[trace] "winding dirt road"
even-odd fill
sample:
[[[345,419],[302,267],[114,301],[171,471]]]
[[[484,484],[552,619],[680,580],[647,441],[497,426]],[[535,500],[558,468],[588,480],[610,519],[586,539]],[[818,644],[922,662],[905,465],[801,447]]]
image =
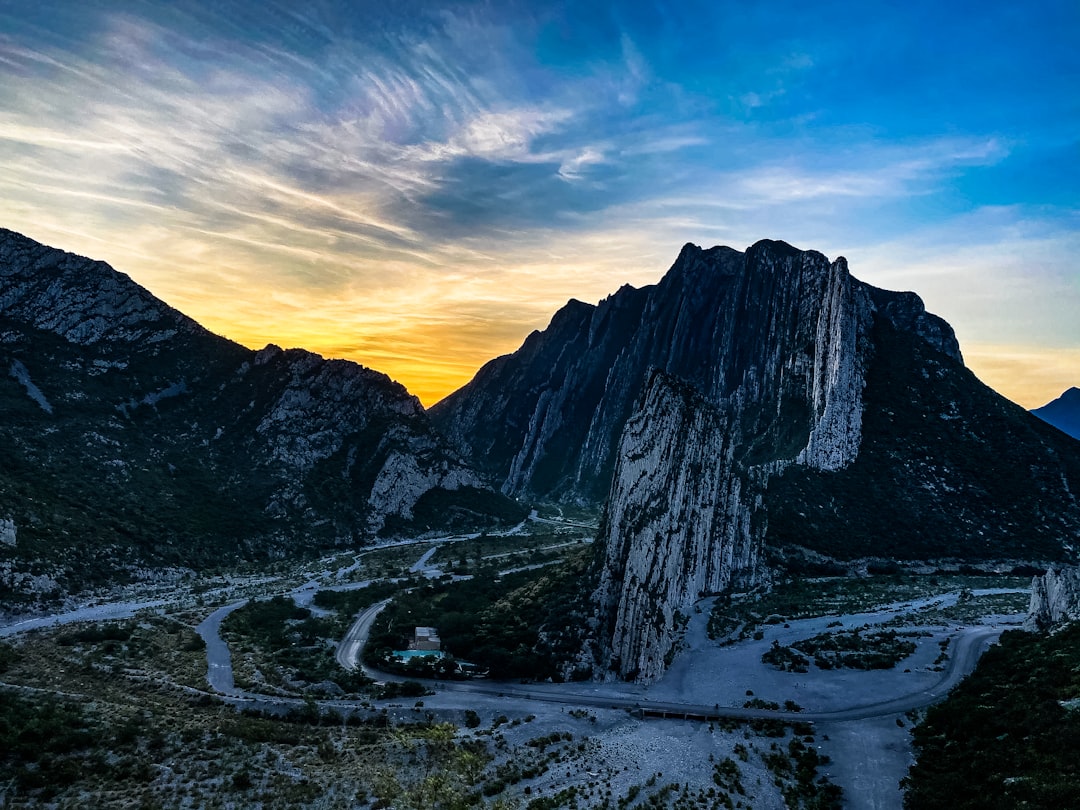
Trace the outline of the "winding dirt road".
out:
[[[499,697],[585,707],[623,709],[643,715],[702,720],[737,719],[775,719],[810,722],[842,722],[889,716],[928,706],[943,699],[953,687],[974,669],[981,654],[1002,632],[1001,628],[977,626],[965,629],[955,636],[953,651],[939,681],[931,687],[887,700],[832,710],[795,712],[651,700],[611,694],[606,696],[572,691],[562,685],[548,684],[530,685],[445,681],[425,681],[429,684],[437,684],[440,691],[490,695]],[[376,616],[390,602],[389,598],[361,612],[338,648],[336,659],[343,668],[353,671],[359,665],[368,676],[378,680],[405,680],[404,677],[371,669],[358,663]]]

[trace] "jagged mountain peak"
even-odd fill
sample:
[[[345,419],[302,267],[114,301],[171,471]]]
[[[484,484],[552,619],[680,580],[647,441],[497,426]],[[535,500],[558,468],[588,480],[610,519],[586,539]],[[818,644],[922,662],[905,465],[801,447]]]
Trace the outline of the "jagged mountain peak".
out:
[[[889,291],[866,284],[876,308],[900,330],[914,333],[936,349],[962,364],[963,360],[959,344],[953,329],[944,319],[927,312],[922,298],[913,291]]]
[[[686,245],[660,283],[637,290],[623,288],[593,308],[571,307],[517,351],[485,366],[474,380],[431,410],[438,426],[504,492],[545,499],[607,503],[599,538],[598,639],[594,661],[602,673],[648,680],[662,672],[674,638],[675,616],[704,594],[769,578],[768,565],[792,572],[808,565],[840,570],[866,565],[857,560],[1045,560],[1071,557],[1066,539],[1080,533],[1080,460],[1052,431],[982,385],[965,369],[952,327],[927,311],[916,293],[879,290],[852,277],[846,260],[764,239],[744,251]]]
[[[518,352],[487,363],[472,382],[431,409],[432,416],[457,447],[514,495],[599,501],[605,497],[620,431],[651,367],[656,367],[693,385],[717,404],[737,394],[751,400],[768,380],[790,375],[778,354],[765,366],[751,369],[737,358],[762,350],[777,330],[810,329],[807,289],[850,288],[845,262],[830,263],[821,253],[798,250],[783,242],[761,241],[744,252],[721,246],[705,249],[687,243],[659,283],[638,289],[625,286],[593,307],[577,302],[561,308],[545,331],[531,334]],[[505,419],[495,430],[487,423],[488,413],[505,413]],[[810,430],[810,414],[796,430]]]

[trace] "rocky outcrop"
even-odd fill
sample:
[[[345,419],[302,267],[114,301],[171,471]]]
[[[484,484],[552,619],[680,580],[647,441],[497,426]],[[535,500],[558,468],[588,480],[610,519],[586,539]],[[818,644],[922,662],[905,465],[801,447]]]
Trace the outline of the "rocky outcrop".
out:
[[[11,231],[0,229],[0,268],[3,284],[0,288],[0,313],[40,330],[54,334],[73,344],[92,345],[107,341],[153,344],[171,339],[181,334],[209,334],[203,327],[165,304],[110,266],[43,245]]]
[[[1080,620],[1080,568],[1067,566],[1049,568],[1044,575],[1034,577],[1032,583],[1032,594],[1027,617],[1024,624],[1025,629],[1032,631],[1044,631],[1067,622]]]
[[[0,544],[14,548],[17,544],[17,530],[14,521],[7,519],[0,519]]]
[[[767,523],[763,500],[769,477],[792,462],[821,470],[837,470],[854,460],[859,449],[864,380],[872,309],[868,291],[853,284],[843,259],[830,263],[823,256],[768,244],[752,247],[730,318],[724,375],[729,383],[705,393],[662,372],[654,372],[622,435],[608,502],[608,518],[601,536],[606,553],[597,599],[601,620],[601,664],[620,677],[649,680],[659,677],[675,641],[675,615],[705,595],[727,590],[734,581],[749,585],[765,576],[760,565]]]
[[[717,405],[737,395],[751,403],[780,389],[798,391],[797,396],[783,396],[785,433],[776,439],[806,451],[816,464],[839,464],[854,451],[842,441],[858,438],[859,399],[854,347],[871,306],[866,286],[852,281],[843,258],[832,264],[821,253],[799,251],[782,242],[763,241],[742,253],[723,246],[706,250],[687,244],[659,285],[638,290],[627,286],[594,307],[573,300],[556,315],[545,332],[531,334],[519,351],[486,364],[473,381],[431,409],[436,425],[470,461],[511,495],[601,503],[609,491],[619,439],[653,367],[689,383]],[[819,353],[793,359],[786,348],[792,340],[822,348]],[[808,446],[809,429],[818,431]]]
[[[269,346],[256,352],[214,335],[107,266],[50,248],[0,229],[0,402],[6,429],[0,437],[0,513],[19,524],[19,547],[0,546],[0,556],[12,555],[13,564],[0,586],[20,582],[19,569],[46,565],[55,578],[77,589],[85,578],[108,578],[108,567],[215,563],[225,558],[279,555],[303,548],[360,544],[378,533],[492,526],[521,517],[522,508],[487,487],[435,431],[419,401],[387,376],[352,362],[325,359],[306,351]]]

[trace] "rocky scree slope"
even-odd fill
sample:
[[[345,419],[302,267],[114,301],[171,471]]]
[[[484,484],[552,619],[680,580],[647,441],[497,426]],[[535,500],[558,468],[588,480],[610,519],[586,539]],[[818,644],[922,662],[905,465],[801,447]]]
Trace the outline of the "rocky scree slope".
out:
[[[742,253],[725,247],[704,250],[688,244],[659,284],[639,290],[626,287],[594,307],[572,301],[515,353],[485,365],[472,382],[432,409],[434,419],[457,447],[504,492],[571,501],[607,502],[598,548],[595,668],[626,678],[650,680],[661,673],[672,651],[680,614],[702,595],[758,583],[778,566],[805,571],[839,572],[837,562],[859,558],[971,560],[1066,557],[1080,525],[1080,460],[1064,438],[982,385],[964,367],[952,329],[925,309],[915,294],[881,291],[850,277],[845,261],[766,240]]]
[[[468,466],[437,437],[419,401],[387,376],[347,361],[329,361],[305,351],[268,346],[258,353],[214,335],[106,265],[47,247],[9,231],[0,230],[0,402],[4,426],[0,434],[0,593],[6,603],[83,588],[150,565],[206,566],[241,557],[257,557],[360,542],[378,533],[493,525],[520,517],[521,508],[484,486]]]

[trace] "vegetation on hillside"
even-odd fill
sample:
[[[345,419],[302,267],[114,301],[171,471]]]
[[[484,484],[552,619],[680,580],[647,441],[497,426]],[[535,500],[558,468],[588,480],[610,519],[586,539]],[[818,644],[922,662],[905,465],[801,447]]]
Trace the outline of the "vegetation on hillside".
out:
[[[866,627],[824,633],[783,646],[775,640],[771,649],[761,656],[763,662],[786,671],[807,672],[810,657],[819,669],[888,669],[893,667],[901,660],[915,652],[916,644],[909,638],[918,634],[914,632],[898,633],[894,630],[870,630]]]
[[[796,464],[770,480],[768,490],[769,544],[809,549],[839,560],[875,557],[894,560],[961,559],[969,561],[999,559],[1058,560],[1070,554],[1060,540],[1076,532],[1080,515],[1067,493],[1080,491],[1080,454],[1074,441],[989,389],[962,365],[942,354],[914,334],[896,329],[885,317],[875,317],[873,331],[876,354],[867,371],[860,452],[854,462],[844,469],[824,473]],[[790,558],[788,562],[806,568],[803,558]]]
[[[982,657],[975,672],[954,689],[946,701],[931,708],[913,733],[917,759],[906,779],[906,810],[979,810],[983,808],[1051,810],[1077,806],[1080,795],[1080,623],[1074,623],[1051,635],[1038,635],[1017,631],[1006,632]]]
[[[893,574],[863,577],[793,578],[777,583],[768,591],[736,596],[722,595],[714,602],[708,625],[709,638],[731,641],[748,638],[764,625],[779,624],[798,619],[866,612],[883,606],[949,592],[985,588],[1029,589],[1031,576],[938,573],[930,575]],[[913,611],[902,618],[907,624],[921,624],[948,619],[969,621],[979,614],[1023,612],[1027,608],[1028,594],[1023,592],[976,597],[973,601],[945,610],[932,606]]]
[[[560,667],[581,648],[583,621],[590,592],[586,579],[591,552],[590,548],[573,549],[562,563],[537,570],[509,573],[497,578],[494,568],[478,572],[472,579],[458,582],[429,582],[398,596],[378,617],[365,650],[365,659],[372,666],[385,666],[389,652],[406,649],[415,626],[436,626],[445,652],[487,670],[493,678],[560,678]]]
[[[334,644],[345,632],[348,623],[337,617],[315,617],[309,609],[297,606],[292,599],[278,595],[268,600],[251,602],[230,614],[222,624],[222,636],[231,646],[235,657],[234,672],[239,685],[250,688],[270,686],[292,692],[314,692],[332,696],[341,693],[360,693],[371,683],[362,673],[346,671],[337,664],[333,656]],[[354,602],[363,602],[359,597],[353,597]],[[355,590],[352,594],[364,594]]]

